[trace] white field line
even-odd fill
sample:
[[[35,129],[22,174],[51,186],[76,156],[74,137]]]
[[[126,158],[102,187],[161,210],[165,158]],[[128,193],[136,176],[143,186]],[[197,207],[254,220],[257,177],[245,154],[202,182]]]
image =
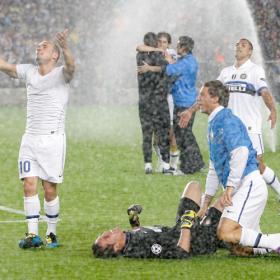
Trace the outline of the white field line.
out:
[[[0,205],[0,211],[2,211],[15,214],[24,215],[25,217],[25,212],[21,210],[17,210],[12,208],[6,207],[2,205]],[[25,219],[21,220],[14,220],[0,221],[0,223],[16,223],[25,222]],[[38,221],[42,222],[46,222],[47,220],[46,216],[44,215],[40,215],[40,220]]]

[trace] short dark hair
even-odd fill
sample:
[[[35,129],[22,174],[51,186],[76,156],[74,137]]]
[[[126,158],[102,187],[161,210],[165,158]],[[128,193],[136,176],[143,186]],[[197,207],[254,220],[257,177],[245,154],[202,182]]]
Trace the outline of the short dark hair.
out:
[[[228,106],[229,96],[229,91],[225,85],[221,82],[217,80],[212,80],[214,81],[209,81],[204,84],[205,85],[203,86],[208,88],[208,92],[210,96],[215,97],[215,96],[219,97],[218,103],[222,106],[226,107]]]
[[[145,45],[153,47],[157,47],[157,36],[156,34],[152,32],[149,32],[144,35],[144,39],[143,40]]]
[[[105,248],[100,246],[99,244],[95,242],[92,246],[93,255],[98,258],[106,258],[117,257],[118,255],[114,250],[112,246],[109,246]]]
[[[185,36],[180,36],[178,42],[178,43],[181,48],[184,48],[187,52],[191,52],[193,50],[194,46],[194,41],[191,37]]]
[[[158,39],[162,37],[166,38],[168,42],[168,44],[171,44],[172,43],[171,36],[169,33],[165,32],[159,32],[157,35]]]
[[[247,41],[249,45],[251,50],[253,50],[253,45],[251,41],[249,39],[245,38],[241,38],[239,41],[243,40]]]

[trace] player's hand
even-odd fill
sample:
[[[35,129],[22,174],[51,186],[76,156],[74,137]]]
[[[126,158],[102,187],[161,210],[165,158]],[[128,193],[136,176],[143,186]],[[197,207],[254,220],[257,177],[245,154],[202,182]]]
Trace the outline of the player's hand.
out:
[[[184,214],[182,215],[181,220],[181,229],[190,229],[193,225],[196,219],[197,215],[195,211],[191,210],[186,210]]]
[[[201,207],[199,211],[197,213],[197,217],[201,219],[204,217],[208,209],[208,207]]]
[[[223,193],[220,200],[222,205],[225,207],[230,206],[232,206],[232,195],[234,188],[235,187],[228,186],[224,192]]]
[[[68,33],[68,29],[66,29],[62,32],[60,32],[56,33],[56,34],[55,38],[57,42],[62,49],[67,47],[67,41]]]
[[[184,112],[179,113],[180,118],[179,122],[179,126],[182,128],[188,127],[187,126],[192,116],[192,114],[191,110],[187,109],[183,111]]]
[[[274,110],[272,111],[271,111],[269,116],[267,120],[271,122],[271,129],[273,129],[275,127],[276,123],[277,115],[275,110]]]
[[[138,204],[134,204],[128,207],[130,208],[127,209],[127,213],[129,217],[129,222],[132,227],[139,227],[140,225],[140,223],[139,216],[142,211],[142,206]]]
[[[150,65],[144,61],[143,60],[143,64],[142,66],[138,66],[137,68],[137,72],[140,74],[143,74],[149,71],[150,71]]]

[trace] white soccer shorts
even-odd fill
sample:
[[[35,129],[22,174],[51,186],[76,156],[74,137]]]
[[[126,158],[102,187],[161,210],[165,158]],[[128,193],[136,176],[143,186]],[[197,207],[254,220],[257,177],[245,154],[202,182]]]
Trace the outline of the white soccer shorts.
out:
[[[18,164],[19,174],[19,178],[22,179],[26,177],[38,177],[43,180],[53,183],[62,183],[63,179],[63,175],[65,159],[66,145],[66,138],[65,134],[36,135],[29,134],[25,133],[22,138],[19,154]]]
[[[266,204],[267,198],[268,193],[266,184],[263,179],[259,171],[257,170],[247,175],[242,181],[241,186],[237,189],[233,195],[232,200],[233,205],[225,208],[223,212],[222,217],[228,218],[238,223],[243,227],[250,229],[256,230],[260,230],[259,225],[261,216],[263,213]]]
[[[257,152],[257,155],[262,155],[264,152],[264,147],[263,143],[262,134],[252,133],[248,133],[249,136],[252,143],[253,147]]]

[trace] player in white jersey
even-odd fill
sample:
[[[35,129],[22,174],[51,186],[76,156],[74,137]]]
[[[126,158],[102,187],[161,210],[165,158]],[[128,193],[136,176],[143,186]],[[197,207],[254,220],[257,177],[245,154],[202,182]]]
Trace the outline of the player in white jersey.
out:
[[[26,238],[20,240],[19,245],[23,249],[35,247],[40,247],[43,243],[38,233],[38,223],[40,212],[40,201],[38,195],[37,188],[38,180],[41,179],[44,191],[44,208],[48,223],[46,235],[46,247],[53,248],[58,246],[56,235],[56,227],[58,219],[60,204],[57,189],[57,184],[63,182],[63,173],[65,157],[65,116],[69,90],[69,83],[73,76],[75,67],[73,57],[67,43],[68,30],[56,34],[55,41],[43,41],[39,43],[36,49],[36,59],[37,65],[25,64],[13,65],[0,58],[0,70],[12,77],[21,79],[25,81],[27,90],[27,120],[25,133],[22,138],[19,154],[19,177],[23,180],[24,198],[24,208],[28,225],[28,232]],[[57,67],[57,62],[60,56],[60,49],[61,47],[65,63],[62,67]]]
[[[261,105],[262,99],[270,112],[268,119],[271,123],[271,128],[275,127],[277,116],[276,107],[271,94],[268,89],[268,86],[266,82],[265,73],[262,67],[255,64],[250,60],[253,50],[253,45],[248,39],[242,38],[236,43],[235,54],[236,61],[234,65],[224,68],[217,79],[226,84],[230,92],[229,107],[235,115],[239,117],[246,126],[249,136],[257,153],[259,164],[259,168],[262,175],[267,184],[272,186],[280,198],[280,183],[275,173],[272,169],[265,165],[263,158],[264,149],[262,135],[262,122]]]
[[[269,119],[271,122],[271,128],[275,127],[277,116],[275,105],[271,94],[268,89],[263,68],[255,64],[250,60],[253,50],[253,45],[248,39],[242,38],[236,43],[235,56],[236,60],[234,65],[224,68],[217,79],[226,84],[230,92],[230,97],[228,106],[236,116],[240,118],[246,127],[254,148],[257,152],[260,171],[266,183],[272,186],[280,199],[280,183],[274,171],[264,164],[263,157],[264,149],[262,135],[262,124],[261,105],[262,99],[270,112]],[[192,113],[198,109],[197,105],[194,106],[181,114],[181,126],[186,126]]]

